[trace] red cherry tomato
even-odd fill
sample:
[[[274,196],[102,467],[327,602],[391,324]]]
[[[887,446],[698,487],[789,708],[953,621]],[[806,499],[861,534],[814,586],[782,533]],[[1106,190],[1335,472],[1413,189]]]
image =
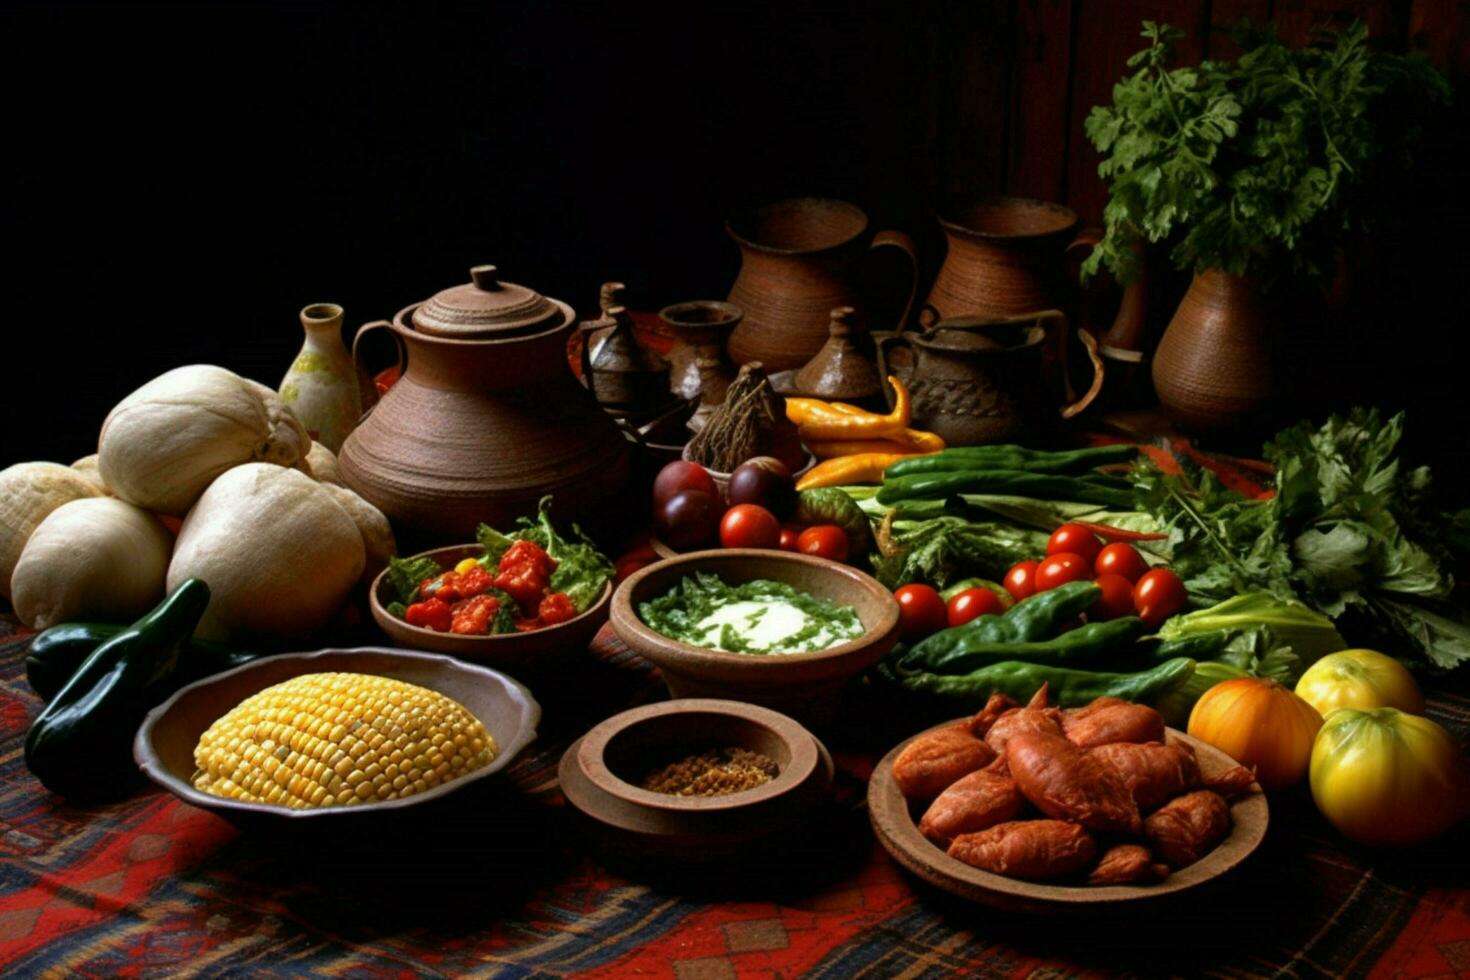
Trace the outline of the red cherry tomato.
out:
[[[833,525],[817,525],[804,529],[798,537],[797,550],[801,553],[821,557],[840,562],[845,561],[848,555],[848,545],[846,533],[840,527]]]
[[[1013,566],[1006,574],[1003,581],[1003,585],[1014,600],[1020,601],[1033,595],[1036,591],[1034,578],[1039,562],[1031,561],[1023,561]]]
[[[1090,564],[1097,556],[1103,544],[1091,530],[1076,524],[1063,524],[1054,531],[1048,540],[1046,551],[1047,556],[1066,554],[1077,555]]]
[[[1034,578],[1036,592],[1043,592],[1069,582],[1091,579],[1092,575],[1091,563],[1080,555],[1069,553],[1059,553],[1046,558],[1037,566]]]
[[[780,534],[778,545],[779,549],[785,551],[794,552],[798,551],[798,543],[801,531],[799,529],[788,527],[782,527]]]
[[[1109,620],[1134,614],[1133,583],[1128,579],[1118,574],[1103,574],[1096,578],[1095,583],[1101,590],[1101,595],[1087,613],[1090,620]]]
[[[947,613],[945,603],[936,590],[928,585],[913,583],[899,588],[894,595],[899,603],[901,631],[904,639],[913,642],[947,627]]]
[[[1106,575],[1118,575],[1135,584],[1148,570],[1149,566],[1138,550],[1128,543],[1116,542],[1104,546],[1098,554],[1094,562],[1094,569],[1098,577]]]
[[[722,546],[728,548],[777,548],[780,541],[781,526],[772,513],[761,506],[747,503],[731,507],[720,521],[719,535]]]
[[[1005,611],[999,595],[987,588],[978,587],[959,592],[950,599],[947,606],[947,622],[950,627],[958,626],[984,615],[999,614]]]
[[[1156,628],[1169,618],[1183,610],[1187,603],[1187,591],[1179,577],[1168,568],[1154,568],[1142,576],[1134,587],[1133,600],[1137,613],[1150,628]]]

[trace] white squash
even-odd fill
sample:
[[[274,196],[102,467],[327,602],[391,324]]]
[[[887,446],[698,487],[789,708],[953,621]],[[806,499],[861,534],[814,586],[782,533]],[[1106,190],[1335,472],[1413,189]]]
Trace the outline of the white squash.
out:
[[[257,460],[290,467],[306,454],[311,440],[304,427],[268,388],[220,367],[209,365],[191,365],[170,370],[132,393],[115,407],[104,422],[99,440],[99,468],[106,486],[119,498],[161,513],[183,515],[217,476],[234,466]]]
[[[11,577],[28,539],[39,524],[53,511],[70,501],[100,496],[102,492],[72,468],[49,462],[29,462],[12,465],[0,471],[0,596],[11,597]]]
[[[204,491],[182,524],[166,579],[171,590],[189,578],[202,578],[211,588],[211,601],[195,635],[213,639],[264,634],[286,636],[310,634],[325,625],[347,598],[365,566],[364,537],[347,511],[318,483],[297,469],[265,463],[248,463],[227,470]]]
[[[330,450],[313,440],[304,461],[309,465],[310,474],[320,482],[340,486],[344,485],[339,473],[336,455]]]
[[[388,564],[388,560],[397,554],[395,538],[389,521],[380,510],[350,489],[329,483],[319,483],[320,487],[328,493],[350,516],[360,531],[364,545],[366,562],[362,575],[363,580],[371,580]]]
[[[70,468],[96,487],[101,494],[110,495],[108,490],[101,476],[98,464],[98,455],[94,453],[76,460],[71,464]]]
[[[30,537],[11,578],[12,598],[17,616],[28,625],[39,630],[71,620],[132,621],[152,609],[162,598],[173,538],[154,515],[114,497],[93,497],[71,501],[57,508],[40,523]]]

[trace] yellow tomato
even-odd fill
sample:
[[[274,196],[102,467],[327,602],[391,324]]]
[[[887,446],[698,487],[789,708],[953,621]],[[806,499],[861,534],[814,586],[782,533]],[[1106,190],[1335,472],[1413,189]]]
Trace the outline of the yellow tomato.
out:
[[[1444,729],[1428,719],[1387,707],[1365,710],[1339,708],[1328,717],[1315,741],[1310,762],[1310,789],[1320,811],[1339,831],[1352,840],[1371,845],[1405,845],[1423,842],[1443,832],[1464,816],[1470,803],[1470,783],[1462,750]]]
[[[1375,651],[1364,649],[1348,649],[1323,657],[1305,672],[1296,685],[1295,693],[1311,704],[1325,717],[1337,708],[1368,709],[1382,707],[1393,707],[1412,714],[1423,714],[1424,698],[1414,678],[1397,660]]]
[[[1306,774],[1315,735],[1322,722],[1321,714],[1290,690],[1269,679],[1249,677],[1219,683],[1205,691],[1192,709],[1187,728],[1188,734],[1217,747],[1244,765],[1255,767],[1259,783],[1268,790],[1285,789],[1298,782]]]

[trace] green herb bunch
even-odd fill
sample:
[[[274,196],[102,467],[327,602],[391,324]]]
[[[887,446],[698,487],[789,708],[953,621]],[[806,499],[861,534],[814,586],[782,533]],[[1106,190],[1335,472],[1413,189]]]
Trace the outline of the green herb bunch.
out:
[[[1350,641],[1376,645],[1410,663],[1448,669],[1470,661],[1470,613],[1452,600],[1454,555],[1453,520],[1431,504],[1429,469],[1403,467],[1397,453],[1403,430],[1402,413],[1385,419],[1377,409],[1357,408],[1316,428],[1303,423],[1280,432],[1266,447],[1265,457],[1275,465],[1274,497],[1252,500],[1223,487],[1208,471],[1186,467],[1179,476],[1166,475],[1148,463],[1139,463],[1133,474],[1139,505],[1170,529],[1170,564],[1197,601],[1214,603],[1257,590],[1285,599],[1297,598],[1332,618]]]
[[[1197,67],[1169,68],[1181,30],[1146,20],[1142,33],[1149,45],[1127,61],[1132,72],[1114,86],[1112,105],[1093,107],[1085,122],[1086,134],[1104,157],[1098,172],[1110,185],[1104,216],[1106,235],[1082,268],[1085,276],[1105,265],[1125,282],[1135,274],[1138,257],[1131,246],[1139,240],[1171,242],[1170,256],[1179,268],[1217,268],[1233,274],[1289,273],[1316,278],[1331,272],[1340,233],[1374,225],[1378,191],[1408,164],[1409,153],[1436,108],[1448,102],[1450,89],[1443,75],[1421,56],[1373,52],[1361,22],[1313,46],[1293,50],[1270,30],[1244,26],[1235,33],[1243,53],[1238,61],[1204,61]]]

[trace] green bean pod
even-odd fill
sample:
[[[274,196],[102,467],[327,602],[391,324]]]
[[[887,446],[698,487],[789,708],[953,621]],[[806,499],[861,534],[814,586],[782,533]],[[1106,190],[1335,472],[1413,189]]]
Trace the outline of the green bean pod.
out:
[[[1120,444],[1063,451],[1036,450],[1014,445],[999,445],[968,447],[954,447],[932,455],[904,459],[894,463],[885,472],[885,478],[922,474],[982,469],[999,469],[1022,470],[1035,473],[1064,474],[1085,471],[1097,466],[1130,461],[1138,454],[1135,445]]]
[[[1022,703],[1028,701],[1044,683],[1049,684],[1049,699],[1052,704],[1068,707],[1087,705],[1099,697],[1114,697],[1129,701],[1148,703],[1187,681],[1194,671],[1196,662],[1188,658],[1176,658],[1148,670],[1134,673],[1097,672],[1015,661],[997,663],[963,675],[945,675],[922,672],[893,671],[891,675],[908,690],[961,702],[971,710],[978,710],[993,693],[1003,693]]]
[[[879,502],[885,504],[916,498],[941,498],[956,494],[1008,494],[1046,499],[1071,500],[1125,509],[1133,507],[1133,498],[1130,490],[1088,477],[1064,476],[1013,470],[993,470],[974,469],[963,471],[923,474],[887,479],[876,495]]]

